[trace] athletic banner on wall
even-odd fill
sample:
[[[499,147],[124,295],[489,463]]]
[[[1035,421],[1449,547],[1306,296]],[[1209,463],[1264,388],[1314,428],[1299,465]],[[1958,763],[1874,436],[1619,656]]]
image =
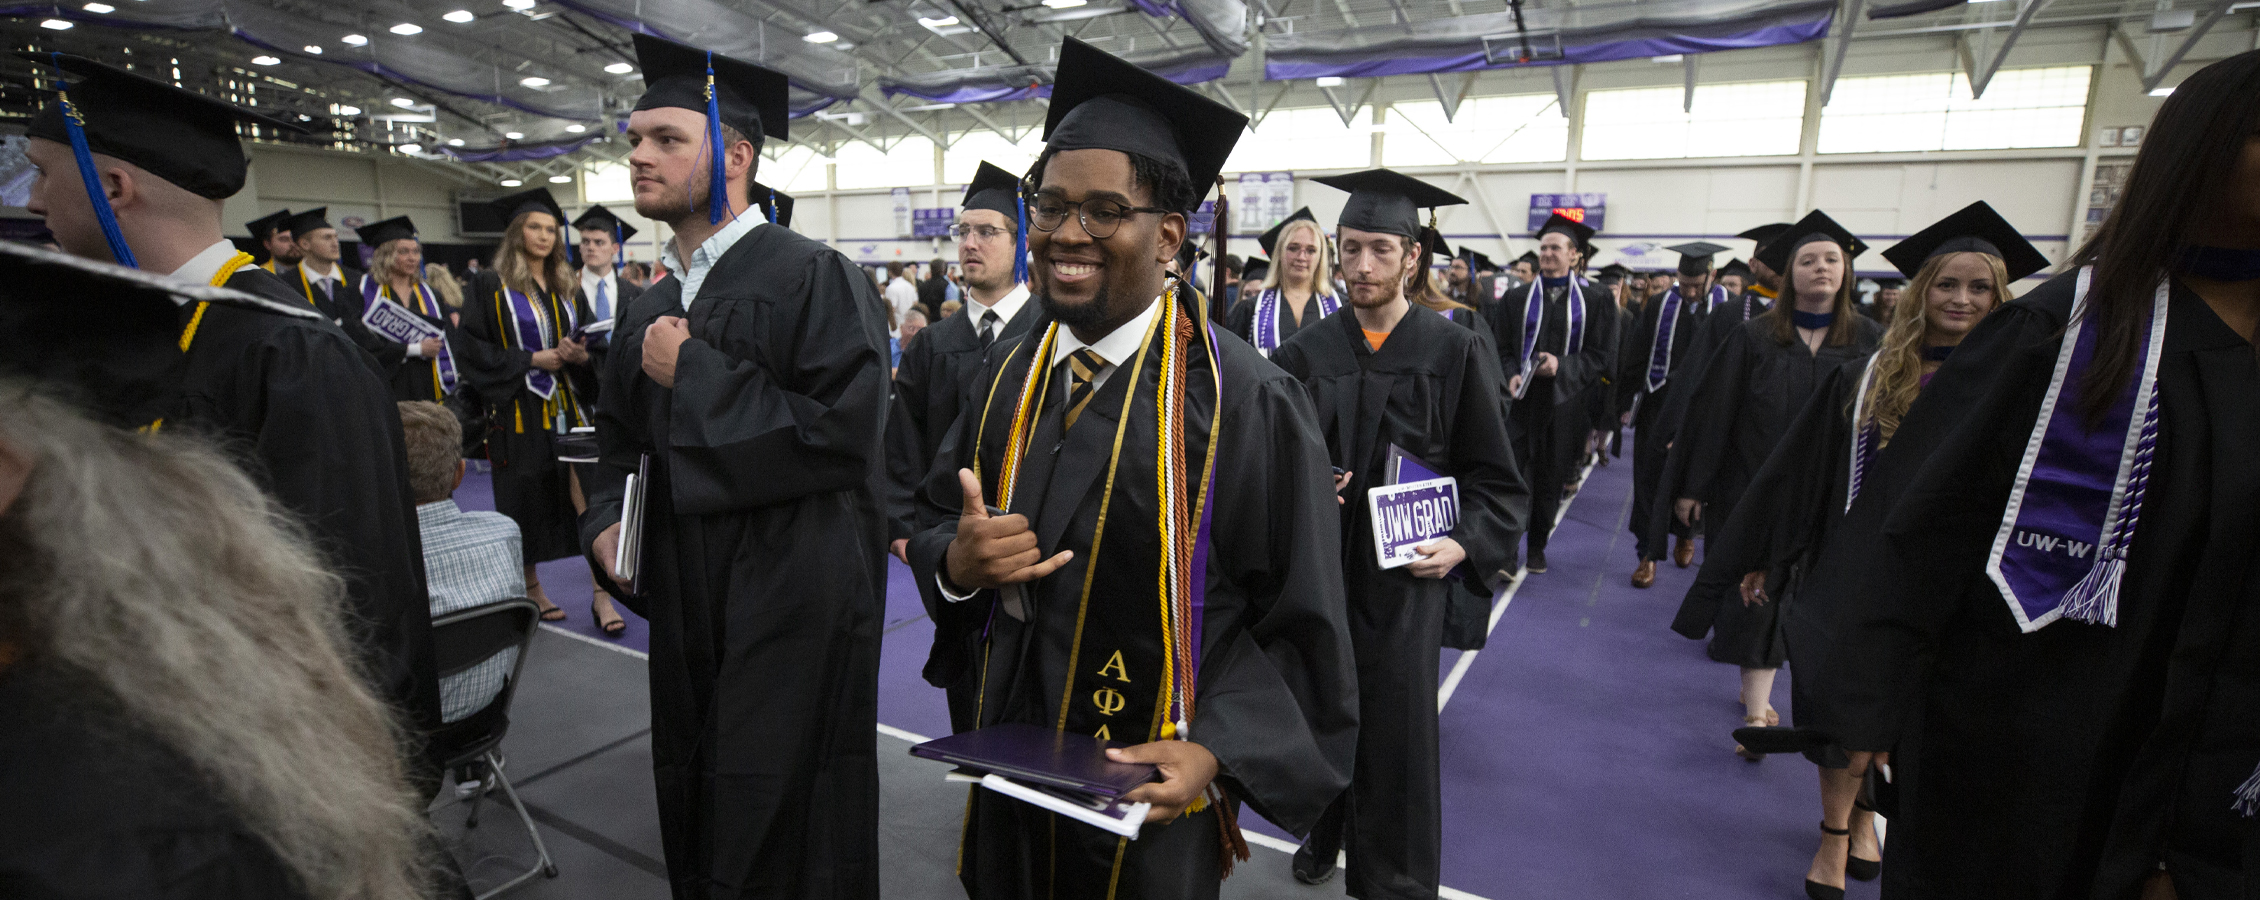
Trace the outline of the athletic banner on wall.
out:
[[[1554,213],[1558,213],[1601,231],[1604,226],[1606,193],[1582,193],[1532,194],[1528,211],[1528,229],[1535,233]]]

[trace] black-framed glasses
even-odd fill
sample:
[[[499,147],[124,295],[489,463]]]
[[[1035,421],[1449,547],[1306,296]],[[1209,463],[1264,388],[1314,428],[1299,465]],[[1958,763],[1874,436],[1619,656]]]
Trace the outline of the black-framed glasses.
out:
[[[986,225],[953,224],[948,230],[949,236],[962,243],[970,238],[977,238],[984,241],[996,240],[1000,237],[1011,237],[1013,230]]]
[[[1065,221],[1071,210],[1075,213],[1082,228],[1091,238],[1103,240],[1111,236],[1130,216],[1138,214],[1166,214],[1172,211],[1163,208],[1129,206],[1102,197],[1093,197],[1077,203],[1070,203],[1056,197],[1040,196],[1029,207],[1030,222],[1037,229],[1048,233],[1057,230]]]

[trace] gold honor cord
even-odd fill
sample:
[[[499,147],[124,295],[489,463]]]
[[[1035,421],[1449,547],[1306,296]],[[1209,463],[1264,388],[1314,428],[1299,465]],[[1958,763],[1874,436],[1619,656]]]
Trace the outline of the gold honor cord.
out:
[[[441,371],[438,358],[436,356],[427,361],[432,370],[435,402],[444,402],[445,398]],[[417,304],[421,311],[436,308],[428,294],[428,290],[419,279]],[[379,295],[398,303],[390,289],[390,283],[379,281]],[[434,313],[433,318],[441,318]],[[408,304],[399,304],[405,307]]]
[[[201,301],[197,305],[179,339],[178,346],[184,356],[189,352],[202,320],[210,305],[210,301]],[[212,287],[222,287],[238,270],[254,261],[252,255],[238,252],[221,266],[209,283]],[[161,430],[164,420],[160,417],[139,430],[143,433],[155,434]]]

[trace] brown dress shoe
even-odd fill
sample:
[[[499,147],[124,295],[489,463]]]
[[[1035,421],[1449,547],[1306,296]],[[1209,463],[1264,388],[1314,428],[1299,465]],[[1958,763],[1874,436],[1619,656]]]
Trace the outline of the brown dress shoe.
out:
[[[1656,564],[1654,560],[1642,560],[1631,577],[1631,583],[1633,587],[1643,589],[1651,587],[1655,580]]]
[[[1675,539],[1673,558],[1676,566],[1680,568],[1686,568],[1690,566],[1694,557],[1694,546],[1691,538],[1679,537]]]

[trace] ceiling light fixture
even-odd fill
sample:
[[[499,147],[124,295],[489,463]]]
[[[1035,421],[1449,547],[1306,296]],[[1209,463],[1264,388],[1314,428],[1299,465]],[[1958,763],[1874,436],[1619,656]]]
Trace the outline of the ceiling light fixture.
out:
[[[505,138],[511,140],[519,140],[524,137],[523,133],[514,131],[505,133]]]
[[[311,55],[321,55],[323,51],[321,46],[317,45],[306,45],[302,50]]]
[[[461,139],[451,139],[447,141],[447,145],[451,147],[459,147],[464,146],[465,142]]]
[[[412,109],[415,105],[414,100],[404,97],[395,97],[390,101],[393,106],[404,109]]]
[[[527,87],[534,88],[540,88],[548,86],[551,82],[549,79],[537,76],[531,76],[521,79],[521,84]]]
[[[253,64],[263,66],[271,66],[279,64],[282,61],[277,57],[266,55],[263,55],[252,58]]]
[[[334,110],[337,115],[351,117],[360,115],[364,110],[356,106],[346,105],[338,105]]]
[[[616,62],[605,67],[604,71],[613,74],[625,74],[634,71],[634,65],[627,62]]]
[[[398,150],[407,154],[420,154],[424,150],[420,144],[410,143],[408,144],[399,145]]]
[[[43,28],[60,31],[64,30],[68,30],[75,26],[73,22],[61,19],[51,18],[42,21],[39,25]]]
[[[504,0],[504,6],[510,9],[521,11],[531,9],[536,5],[536,0]]]
[[[572,175],[554,175],[549,177],[549,182],[555,184],[567,184],[573,181]]]
[[[105,3],[95,2],[84,3],[83,9],[88,12],[99,14],[108,14],[115,11],[115,7]]]
[[[942,18],[920,17],[920,23],[929,28],[942,28],[955,26],[961,23],[957,16],[947,16]]]
[[[369,39],[363,35],[357,34],[347,34],[342,37],[341,41],[346,44],[353,46],[362,46],[369,43]]]
[[[1343,78],[1336,76],[1323,76],[1315,79],[1314,82],[1317,87],[1324,88],[1339,87],[1345,83]]]
[[[580,134],[586,132],[586,126],[575,123],[567,126],[566,130],[570,133]]]
[[[457,23],[469,23],[475,21],[477,15],[467,10],[461,10],[459,9],[446,13],[442,18],[447,21]]]
[[[836,42],[840,38],[836,33],[829,31],[817,31],[804,36],[805,41],[819,44]]]
[[[401,23],[393,26],[388,30],[392,33],[404,36],[412,36],[420,33],[424,30],[420,26],[412,23]]]
[[[1083,6],[1087,4],[1088,0],[1042,0],[1044,6],[1054,9],[1065,9]]]
[[[499,182],[500,186],[507,187],[517,187],[523,184],[522,180],[513,178],[504,179]]]
[[[2174,92],[2175,88],[2170,86],[2152,89],[2148,92],[2148,96],[2156,98],[2161,98],[2169,96]]]

